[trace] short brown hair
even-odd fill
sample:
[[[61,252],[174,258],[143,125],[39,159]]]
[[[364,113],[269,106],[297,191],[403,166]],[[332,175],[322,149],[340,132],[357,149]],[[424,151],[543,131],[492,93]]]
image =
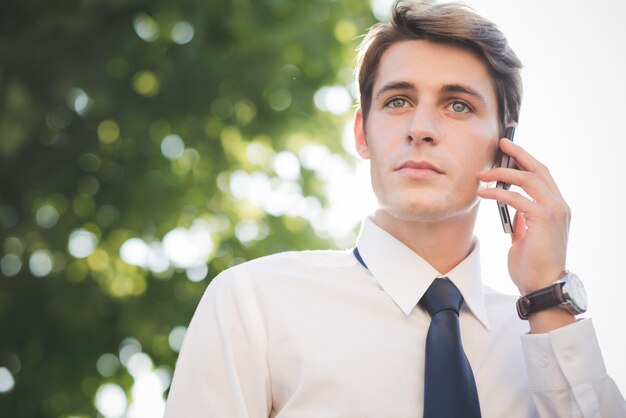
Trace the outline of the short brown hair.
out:
[[[465,4],[432,4],[424,2],[407,1],[399,0],[392,6],[390,23],[377,23],[369,31],[359,46],[356,69],[360,98],[360,105],[364,120],[366,120],[371,106],[373,87],[381,57],[390,46],[400,41],[422,39],[434,42],[452,44],[474,51],[483,59],[491,75],[497,98],[501,134],[507,125],[518,121],[522,97],[522,83],[520,74],[521,62],[509,45],[504,35],[495,24],[479,15]]]

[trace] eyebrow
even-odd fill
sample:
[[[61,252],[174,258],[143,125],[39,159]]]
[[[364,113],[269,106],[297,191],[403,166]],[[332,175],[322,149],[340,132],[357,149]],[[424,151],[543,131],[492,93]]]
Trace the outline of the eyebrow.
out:
[[[474,97],[480,101],[484,104],[487,102],[481,93],[469,86],[460,84],[450,84],[442,87],[440,91],[444,93],[462,93],[467,94]]]
[[[484,104],[486,103],[484,96],[472,87],[462,84],[445,84],[440,90],[441,93],[460,93],[467,94],[476,98]],[[395,90],[416,90],[415,84],[407,81],[394,81],[386,84],[376,92],[375,99],[377,99],[388,91]]]
[[[414,84],[410,82],[404,81],[396,81],[394,82],[390,82],[386,84],[382,87],[376,92],[375,99],[377,99],[383,95],[387,92],[391,90],[414,90],[416,89]]]

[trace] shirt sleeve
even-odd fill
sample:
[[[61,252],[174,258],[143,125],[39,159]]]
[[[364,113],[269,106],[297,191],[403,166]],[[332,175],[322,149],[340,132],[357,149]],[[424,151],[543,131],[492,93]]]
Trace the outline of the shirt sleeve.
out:
[[[247,273],[241,269],[233,268],[222,273],[210,283],[194,315],[187,331],[177,363],[166,407],[164,418],[229,417],[268,417],[271,411],[271,390],[266,358],[267,347],[264,329]]]
[[[585,319],[546,334],[527,334],[522,336],[522,342],[528,375],[530,389],[539,417],[609,417],[626,416],[626,403],[614,381],[607,375],[604,363],[593,325],[591,319]]]

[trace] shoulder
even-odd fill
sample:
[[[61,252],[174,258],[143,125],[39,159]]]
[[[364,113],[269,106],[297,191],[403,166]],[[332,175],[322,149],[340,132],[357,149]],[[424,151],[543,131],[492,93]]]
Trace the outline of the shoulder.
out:
[[[332,269],[353,266],[355,263],[355,259],[351,251],[347,250],[307,250],[305,251],[292,251],[279,253],[262,257],[246,262],[234,267],[233,269],[251,272],[262,272],[268,270],[275,272],[294,267],[318,269]]]
[[[282,281],[288,278],[309,278],[326,276],[331,272],[335,273],[339,270],[353,268],[357,262],[350,250],[308,250],[304,251],[292,251],[279,253],[262,257],[239,264],[224,271],[212,280],[211,286],[240,285],[252,281],[258,284],[278,281]]]
[[[222,304],[260,313],[281,310],[297,310],[317,297],[320,297],[352,280],[358,264],[351,251],[291,251],[263,257],[236,265],[222,272],[210,282],[203,299],[203,304],[217,306]]]

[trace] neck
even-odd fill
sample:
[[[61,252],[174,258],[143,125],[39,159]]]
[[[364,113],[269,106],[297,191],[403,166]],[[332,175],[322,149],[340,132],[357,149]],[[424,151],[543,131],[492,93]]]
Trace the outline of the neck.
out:
[[[377,225],[392,235],[418,254],[439,272],[445,274],[451,270],[470,254],[474,246],[473,231],[476,219],[478,204],[467,213],[440,221],[427,221],[405,220],[397,218],[383,210],[377,210],[374,215],[373,220]]]

